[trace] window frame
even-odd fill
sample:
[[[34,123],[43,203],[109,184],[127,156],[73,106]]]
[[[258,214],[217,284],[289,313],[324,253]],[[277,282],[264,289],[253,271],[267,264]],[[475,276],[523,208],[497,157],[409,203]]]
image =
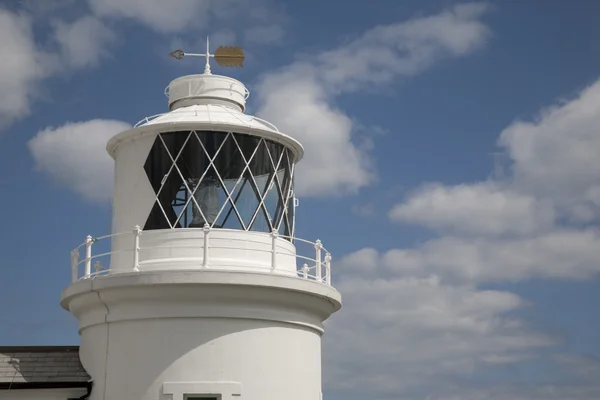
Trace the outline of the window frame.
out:
[[[162,386],[162,393],[166,395],[171,395],[173,400],[191,400],[195,398],[210,400],[215,398],[218,400],[236,400],[242,396],[242,385],[240,382],[228,381],[198,381],[196,382],[164,382]]]
[[[181,130],[181,131],[158,132],[143,166],[155,194],[154,202],[144,226],[144,230],[172,229],[187,229],[194,228],[187,223],[188,213],[197,211],[204,221],[212,221],[207,219],[194,196],[205,179],[212,179],[214,173],[218,179],[216,185],[219,189],[219,211],[211,224],[211,228],[224,228],[269,233],[275,229],[285,236],[293,237],[295,228],[295,211],[288,201],[288,194],[294,190],[295,155],[293,149],[275,140],[240,132],[213,130]],[[237,202],[242,189],[247,185],[251,188],[257,204],[248,215],[240,215]],[[180,161],[185,164],[184,157],[190,157],[190,151],[187,147],[196,148],[200,153],[192,158],[192,168],[195,172],[181,170]],[[233,171],[223,172],[222,161],[240,157]],[[199,182],[194,187],[187,184],[193,174],[201,174],[195,177]],[[277,199],[275,206],[271,205],[273,197],[267,205],[268,195],[272,190]],[[218,144],[218,149],[207,150],[204,141]],[[228,218],[232,218],[239,222],[239,226],[232,220],[234,226],[226,227]],[[249,144],[256,140],[255,147],[251,156]],[[267,179],[267,185],[259,184],[258,177]],[[260,148],[260,162],[253,158]],[[238,182],[231,188],[224,181]],[[219,159],[223,150],[228,152],[224,159]],[[255,166],[261,164],[259,172],[254,170]],[[185,204],[175,204],[176,200],[184,201]],[[177,198],[183,191],[184,195],[182,199]],[[174,207],[182,207],[181,211]],[[199,143],[189,143],[197,140]],[[195,166],[194,162],[201,163]]]

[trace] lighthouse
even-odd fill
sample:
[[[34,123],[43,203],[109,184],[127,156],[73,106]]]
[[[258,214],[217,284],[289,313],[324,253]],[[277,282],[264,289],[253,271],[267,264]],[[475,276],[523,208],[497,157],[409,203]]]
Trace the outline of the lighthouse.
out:
[[[303,145],[269,122],[245,113],[249,91],[239,80],[211,73],[210,58],[227,67],[241,64],[244,56],[240,48],[221,47],[211,54],[208,45],[205,54],[172,53],[177,58],[197,55],[206,57],[205,73],[178,77],[167,86],[168,112],[140,120],[133,128],[113,136],[106,147],[115,164],[112,230],[107,236],[87,236],[71,254],[72,283],[62,292],[61,305],[78,319],[81,363],[93,381],[90,400],[284,400],[318,400],[322,399],[321,341],[324,331],[323,322],[341,307],[341,295],[332,285],[332,257],[320,240],[308,241],[295,236],[297,202],[294,190],[295,165],[303,159]]]

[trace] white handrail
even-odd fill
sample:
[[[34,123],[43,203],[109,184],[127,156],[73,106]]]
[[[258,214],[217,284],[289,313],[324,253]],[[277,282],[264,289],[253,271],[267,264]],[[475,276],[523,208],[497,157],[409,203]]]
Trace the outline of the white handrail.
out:
[[[134,125],[134,128],[136,128],[142,125],[144,125],[157,118],[166,114],[167,113],[159,113],[161,114],[157,114],[150,116],[146,117],[139,121]]]
[[[280,132],[278,128],[272,123],[259,117],[243,114],[241,114],[239,118],[237,114],[231,111],[228,108],[221,105],[217,105],[230,114],[239,120],[243,125],[250,125],[244,121],[240,118],[241,116],[245,117],[249,117],[250,119],[260,123],[277,132]],[[145,117],[137,122],[133,127],[136,128],[147,124],[153,120],[169,113],[161,113]],[[188,115],[193,116],[197,115],[197,110],[178,110],[176,115]]]
[[[111,270],[110,266],[104,268],[98,259],[118,253],[131,251],[133,255],[131,272],[143,271],[143,263],[140,263],[139,251],[157,249],[175,249],[196,248],[200,246],[180,245],[175,245],[144,247],[140,247],[140,236],[144,233],[138,225],[128,232],[122,232],[95,238],[87,236],[84,242],[71,251],[72,282],[83,279],[92,279],[98,276],[108,274]],[[270,248],[244,248],[248,250],[270,254],[270,272],[277,272],[280,255],[286,257],[293,256],[303,264],[296,264],[296,270],[298,278],[316,281],[331,286],[331,255],[322,244],[320,240],[314,242],[285,235],[280,235],[276,230],[268,234],[271,238]],[[238,231],[231,229],[211,228],[207,225],[201,229],[204,233],[202,243],[202,259],[201,268],[208,268],[210,264],[210,255],[211,249],[239,249],[234,247],[210,244],[209,238],[212,231]],[[96,254],[92,252],[94,243],[123,235],[131,235],[131,248],[112,250]],[[314,248],[313,256],[302,255],[290,250],[289,246],[280,246],[280,241],[289,241],[295,241],[307,244]],[[85,246],[85,257],[81,259],[79,250]],[[83,275],[79,271],[80,265],[84,265]],[[265,243],[249,239],[248,242]],[[265,233],[253,232],[258,235],[265,235]],[[259,269],[264,271],[264,267],[253,267]],[[242,240],[233,237],[232,240]],[[93,264],[95,271],[91,272]]]
[[[279,132],[278,128],[272,123],[261,118],[255,116],[251,116],[252,119],[261,123],[268,126],[268,127],[277,132]]]

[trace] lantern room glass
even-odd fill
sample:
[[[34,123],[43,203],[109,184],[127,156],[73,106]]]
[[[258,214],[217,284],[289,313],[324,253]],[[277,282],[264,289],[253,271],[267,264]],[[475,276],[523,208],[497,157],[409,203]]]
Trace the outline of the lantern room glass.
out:
[[[294,156],[288,148],[271,140],[240,133],[213,131],[178,131],[162,133],[157,136],[144,166],[147,175],[156,195],[156,200],[144,228],[145,230],[179,228],[202,228],[207,224],[212,228],[222,228],[270,232],[276,229],[281,235],[293,236],[294,229],[293,224],[293,178]]]

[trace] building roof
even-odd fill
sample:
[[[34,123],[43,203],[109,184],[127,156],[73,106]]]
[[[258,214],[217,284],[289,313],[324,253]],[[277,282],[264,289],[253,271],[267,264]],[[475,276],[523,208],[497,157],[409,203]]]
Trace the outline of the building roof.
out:
[[[143,119],[135,126],[140,126],[170,123],[195,122],[210,125],[237,125],[253,129],[257,129],[280,133],[276,126],[262,119],[241,112],[222,105],[214,104],[203,104],[199,105],[191,105]]]
[[[90,377],[80,363],[78,346],[14,346],[0,347],[0,389],[53,388],[86,387]]]
[[[107,144],[107,149],[110,155],[113,156],[120,142],[142,134],[180,130],[191,130],[200,129],[204,130],[231,131],[262,137],[283,144],[294,152],[297,162],[303,158],[304,152],[302,145],[297,140],[282,132],[274,125],[262,119],[232,109],[219,104],[201,104],[182,107],[172,111],[147,117],[137,123],[134,128],[120,133],[112,137]]]

